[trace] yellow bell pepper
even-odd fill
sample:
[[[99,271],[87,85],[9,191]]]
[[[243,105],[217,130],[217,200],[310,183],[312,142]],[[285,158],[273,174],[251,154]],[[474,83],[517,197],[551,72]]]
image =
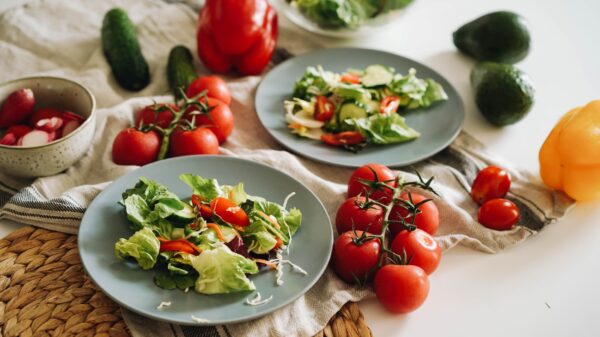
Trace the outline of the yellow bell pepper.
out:
[[[594,199],[600,197],[600,100],[595,100],[582,107],[575,108],[563,116],[551,132],[540,149],[539,157],[541,178],[547,186],[557,190],[561,190],[574,199],[580,201]]]

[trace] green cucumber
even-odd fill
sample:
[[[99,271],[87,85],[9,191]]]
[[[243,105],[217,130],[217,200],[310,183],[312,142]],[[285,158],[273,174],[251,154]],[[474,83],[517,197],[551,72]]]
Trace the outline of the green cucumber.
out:
[[[343,121],[347,119],[351,119],[366,118],[367,116],[367,112],[365,108],[354,102],[349,102],[343,104],[340,109],[339,116],[340,121]]]
[[[134,24],[132,22],[125,11],[119,8],[114,8],[107,12],[104,18],[101,30],[101,36],[103,51],[110,66],[117,83],[123,88],[132,91],[138,91],[146,87],[150,80],[149,67],[141,51]]]
[[[361,83],[366,87],[373,87],[378,86],[385,85],[391,82],[393,78],[393,72],[387,67],[380,65],[371,65],[366,68],[363,76],[361,79]]]
[[[188,223],[196,218],[196,215],[194,211],[193,207],[186,203],[181,203],[184,207],[180,210],[177,211],[169,216],[169,219],[176,222],[184,223]]]
[[[182,98],[181,90],[186,91],[189,85],[197,76],[193,63],[193,57],[191,52],[186,46],[179,45],[171,49],[168,60],[167,71],[167,77],[169,85],[176,99]]]

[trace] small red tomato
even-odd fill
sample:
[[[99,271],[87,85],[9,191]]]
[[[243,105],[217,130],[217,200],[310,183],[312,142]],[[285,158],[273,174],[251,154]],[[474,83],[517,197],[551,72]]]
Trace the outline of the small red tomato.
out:
[[[355,145],[363,143],[365,139],[360,132],[354,131],[344,131],[336,134],[330,133],[326,133],[321,136],[321,141],[329,145],[336,146],[351,145]]]
[[[380,104],[380,113],[383,114],[388,114],[392,113],[397,112],[398,109],[400,105],[400,98],[396,96],[391,95],[383,98]]]
[[[166,110],[158,112],[159,108],[167,104],[153,104],[145,107],[137,114],[135,122],[135,126],[139,127],[147,125],[154,124],[162,128],[167,128],[173,119],[174,118],[173,114],[170,110]],[[176,111],[180,110],[175,104],[169,104],[170,107]]]
[[[161,141],[157,133],[153,131],[147,132],[142,132],[134,128],[128,128],[121,131],[116,137],[113,142],[112,149],[112,157],[114,162],[119,165],[134,165],[143,166],[156,160],[159,152]]]
[[[335,107],[333,103],[325,96],[320,95],[316,97],[314,116],[315,120],[324,122],[330,120],[333,115],[335,111]]]
[[[336,228],[339,234],[344,232],[353,230],[353,226],[355,230],[367,231],[376,234],[381,234],[382,226],[384,215],[384,211],[379,205],[374,205],[366,209],[361,208],[357,203],[364,203],[366,199],[361,196],[348,198],[340,207],[336,215]]]
[[[186,96],[189,98],[195,97],[205,90],[207,96],[212,98],[217,99],[229,106],[231,102],[231,94],[229,89],[225,81],[220,77],[213,75],[203,76],[199,77],[190,83],[186,91]]]
[[[209,97],[207,101],[209,108],[211,109],[209,113],[204,113],[195,115],[195,125],[200,127],[201,126],[205,127],[211,130],[217,137],[220,145],[224,142],[232,132],[234,127],[234,118],[233,114],[228,106],[219,100]],[[192,115],[187,115],[186,118],[191,121],[193,117]]]
[[[421,306],[427,298],[429,291],[429,281],[428,276],[422,268],[412,265],[386,265],[379,270],[376,274],[374,282],[375,293],[378,299],[386,309],[394,313],[400,313],[402,314],[412,312]]]
[[[340,81],[345,83],[354,84],[360,84],[361,80],[359,76],[357,74],[351,73],[345,73],[340,77]]]
[[[202,199],[199,195],[195,194],[193,194],[191,198],[193,205],[197,207],[200,213],[201,217],[207,220],[210,220],[213,214],[212,210],[209,205],[207,205],[202,203]]]
[[[417,266],[423,269],[428,274],[433,273],[439,265],[442,255],[441,250],[436,240],[426,232],[417,228],[416,230],[412,231],[405,230],[399,233],[393,240],[391,248],[393,252],[401,256],[405,254],[409,260],[409,264]]]
[[[169,153],[171,157],[194,155],[217,154],[219,153],[219,145],[218,140],[214,133],[207,128],[197,128],[189,131],[187,130],[176,129],[171,135],[169,147]]]
[[[418,207],[419,212],[414,219],[414,225],[431,235],[435,235],[437,231],[439,223],[439,210],[433,201],[428,201]],[[400,204],[396,204],[392,209],[389,219],[396,222],[390,223],[390,230],[393,236],[405,229],[399,222],[403,217],[407,224],[413,223],[413,217],[410,215],[408,210]],[[425,196],[415,193],[411,193],[412,200],[415,205],[427,199]],[[409,197],[408,193],[403,193],[400,198],[408,201]]]
[[[35,100],[33,92],[31,89],[25,88],[24,89],[20,89],[13,92],[6,98],[0,109],[0,128],[2,128],[18,124],[27,119],[34,111]]]
[[[391,187],[396,187],[396,173],[387,167],[386,166],[374,163],[369,163],[355,170],[352,174],[348,182],[348,191],[347,196],[352,197],[360,194],[365,195],[368,191],[370,194],[370,198],[386,204],[390,202],[393,194],[392,190],[386,187],[379,187],[374,189],[362,183],[361,181],[373,182],[376,181],[382,182]]]
[[[245,211],[234,202],[228,199],[220,197],[217,197],[210,202],[210,207],[215,215],[216,215],[226,222],[233,225],[242,227],[250,225],[248,217]]]
[[[379,256],[381,252],[381,244],[379,239],[372,239],[364,241],[358,245],[355,240],[364,233],[361,231],[356,231],[356,235],[353,231],[349,231],[340,235],[336,240],[334,244],[332,256],[332,263],[334,270],[340,278],[347,282],[352,283],[365,280],[370,273],[376,269],[379,260]]]
[[[39,120],[44,119],[50,119],[54,117],[62,118],[63,114],[62,112],[56,109],[52,108],[41,108],[34,112],[29,118],[29,125],[33,128],[35,127]]]
[[[506,199],[501,198],[493,199],[486,202],[478,209],[478,221],[483,225],[488,228],[496,230],[508,230],[512,228],[514,224],[518,221],[520,214],[518,207],[512,202]]]
[[[496,198],[503,198],[507,193],[511,184],[511,177],[509,173],[503,169],[495,166],[488,166],[479,172],[472,185],[471,194],[474,201],[480,205],[489,200]]]

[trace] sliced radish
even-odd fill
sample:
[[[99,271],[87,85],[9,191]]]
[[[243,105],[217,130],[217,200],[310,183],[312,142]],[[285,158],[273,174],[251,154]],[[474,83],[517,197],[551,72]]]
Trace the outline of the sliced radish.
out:
[[[6,130],[5,134],[9,134],[10,133],[14,135],[16,139],[22,138],[25,134],[26,134],[33,130],[28,126],[26,125],[13,125]]]
[[[75,120],[69,120],[71,121],[67,121],[62,130],[62,137],[65,137],[76,129],[81,125],[79,121]]]
[[[35,127],[36,129],[48,132],[52,132],[57,130],[61,128],[63,124],[63,119],[59,117],[53,117],[49,118],[41,119],[36,123]]]
[[[21,138],[19,142],[23,146],[29,147],[36,146],[45,145],[51,141],[51,135],[47,132],[40,130],[33,130]]]
[[[18,140],[16,136],[12,133],[6,133],[0,140],[0,145],[4,145],[11,146],[16,145]]]
[[[60,134],[60,130],[55,131],[49,132],[48,133],[48,141],[50,142],[55,140],[59,138]]]
[[[65,112],[64,110],[62,117],[65,123],[66,123],[73,120],[78,121],[81,125],[85,119],[81,116],[77,114],[67,110]]]

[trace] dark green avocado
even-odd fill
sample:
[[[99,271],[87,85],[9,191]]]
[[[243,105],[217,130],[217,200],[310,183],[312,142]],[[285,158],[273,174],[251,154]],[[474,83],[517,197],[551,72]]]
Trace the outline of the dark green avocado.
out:
[[[453,35],[453,40],[456,47],[462,52],[480,61],[490,61],[513,64],[523,59],[527,56],[530,46],[530,35],[525,19],[519,15],[515,13],[507,11],[500,11],[487,14],[476,19],[460,27]]]
[[[528,75],[512,65],[489,62],[484,62],[477,65],[471,73],[471,83],[473,90],[477,107],[482,114],[488,121],[497,126],[503,126],[515,123],[522,119],[530,110],[534,102],[534,88],[530,80]]]

